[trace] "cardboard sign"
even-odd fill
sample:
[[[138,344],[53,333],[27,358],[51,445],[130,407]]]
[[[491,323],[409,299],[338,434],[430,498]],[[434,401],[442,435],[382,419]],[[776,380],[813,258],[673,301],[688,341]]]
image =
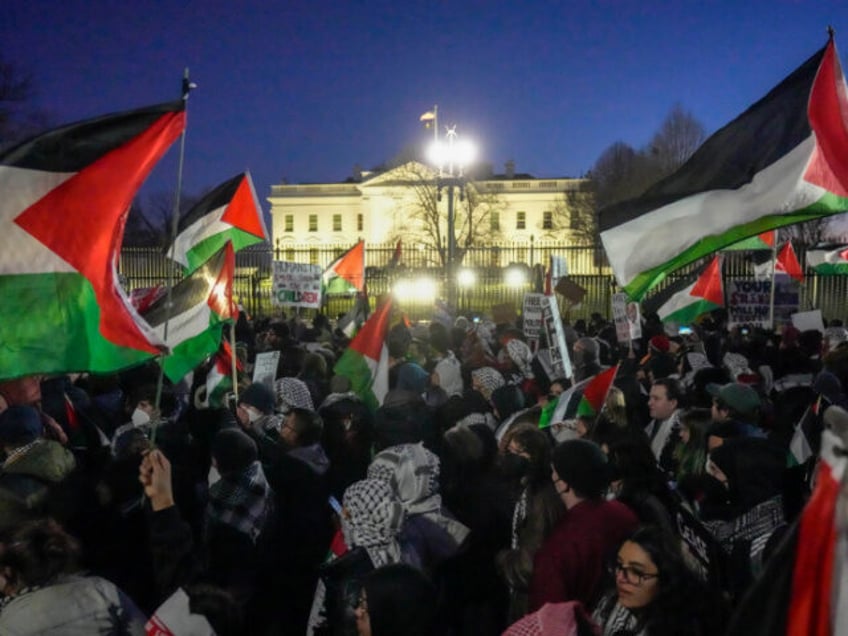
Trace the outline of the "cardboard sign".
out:
[[[320,308],[321,302],[321,283],[323,269],[318,265],[305,264],[282,261],[273,261],[272,282],[271,294],[273,306],[291,306],[311,308]]]
[[[543,316],[543,323],[550,353],[551,365],[553,375],[551,377],[558,377],[571,378],[573,374],[568,348],[566,342],[561,318],[557,301],[555,296],[544,296],[542,304]]]
[[[524,299],[522,317],[523,332],[528,344],[533,352],[537,351],[543,326],[543,311],[542,306],[545,295],[537,293],[526,293]]]
[[[627,304],[627,295],[624,293],[617,293],[612,295],[612,314],[616,330],[617,342],[625,344],[629,343],[631,339],[631,333],[630,324],[627,318],[626,308]]]
[[[273,390],[277,372],[281,351],[270,351],[257,354],[254,366],[252,382],[264,384]]]
[[[626,304],[625,313],[631,340],[642,338],[641,317],[641,308],[638,302],[631,301]]]
[[[581,303],[586,294],[586,289],[567,278],[562,278],[557,284],[555,288],[556,292],[564,296],[569,302],[572,307],[575,307]]]
[[[771,294],[771,280],[741,279],[731,279],[726,282],[727,295],[728,323],[730,327],[745,325],[756,326],[768,329],[773,328],[769,321]],[[774,313],[774,325],[789,324],[792,320],[791,315],[797,312],[800,298],[798,282],[783,274],[777,274],[775,278]]]
[[[494,324],[515,324],[517,316],[515,306],[511,303],[503,303],[492,306],[492,313]]]

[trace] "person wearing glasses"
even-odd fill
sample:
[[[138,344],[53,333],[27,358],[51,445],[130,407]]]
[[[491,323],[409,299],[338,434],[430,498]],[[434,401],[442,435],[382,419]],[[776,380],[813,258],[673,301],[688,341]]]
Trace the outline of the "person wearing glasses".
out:
[[[615,558],[609,568],[610,576],[614,578],[614,588],[605,595],[594,611],[593,618],[600,627],[602,636],[611,636],[625,634],[635,636],[656,636],[670,634],[704,635],[721,633],[726,614],[708,589],[686,565],[678,545],[669,533],[656,526],[642,526],[621,543]]]

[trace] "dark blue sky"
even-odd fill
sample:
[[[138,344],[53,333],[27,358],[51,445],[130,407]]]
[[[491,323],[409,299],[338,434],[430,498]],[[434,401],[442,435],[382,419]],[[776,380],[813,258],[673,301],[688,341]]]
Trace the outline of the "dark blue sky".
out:
[[[519,171],[545,177],[582,175],[609,144],[621,140],[638,147],[647,142],[675,102],[679,102],[712,132],[740,113],[826,42],[825,26],[834,25],[844,61],[848,43],[848,3],[844,0],[792,1],[734,1],[384,2],[274,0],[206,1],[137,0],[133,2],[10,0],[0,3],[0,46],[4,57],[30,70],[40,91],[36,102],[56,124],[177,98],[184,66],[199,87],[190,98],[184,181],[189,194],[217,184],[244,169],[251,170],[263,208],[272,183],[343,181],[357,162],[367,169],[393,156],[405,146],[428,138],[417,118],[438,103],[441,123],[457,123],[459,133],[478,142],[481,157],[502,172],[504,162],[513,158]],[[144,191],[172,190],[177,177],[174,149],[152,176]]]

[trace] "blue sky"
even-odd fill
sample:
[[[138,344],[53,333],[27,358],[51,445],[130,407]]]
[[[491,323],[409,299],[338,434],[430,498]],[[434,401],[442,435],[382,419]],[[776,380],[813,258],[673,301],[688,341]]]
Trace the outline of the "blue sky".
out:
[[[264,208],[272,183],[342,181],[351,174],[354,163],[369,168],[392,157],[404,147],[428,139],[417,118],[438,103],[441,123],[457,123],[457,132],[478,142],[481,157],[501,172],[505,161],[514,159],[518,170],[542,177],[581,175],[608,145],[620,140],[638,147],[648,141],[674,103],[679,102],[713,132],[758,99],[826,42],[826,25],[833,25],[844,66],[848,44],[848,1],[828,1],[532,2],[423,2],[260,0],[188,2],[141,0],[134,2],[11,0],[0,4],[0,48],[4,57],[31,71],[39,91],[36,102],[57,124],[177,98],[184,67],[199,86],[190,98],[184,181],[187,193],[197,193],[249,168]],[[174,149],[153,174],[144,191],[172,191],[177,178]]]

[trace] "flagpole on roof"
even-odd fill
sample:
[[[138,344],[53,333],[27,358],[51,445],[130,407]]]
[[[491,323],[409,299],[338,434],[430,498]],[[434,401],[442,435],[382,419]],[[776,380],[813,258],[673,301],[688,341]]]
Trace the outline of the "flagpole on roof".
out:
[[[181,98],[186,104],[186,124],[183,128],[181,135],[177,174],[177,181],[174,198],[171,223],[171,236],[170,241],[171,247],[169,257],[174,261],[176,239],[178,228],[183,172],[187,123],[187,104],[190,91],[197,86],[189,80],[189,70],[186,66],[181,85]],[[171,317],[172,303],[172,293],[175,277],[173,268],[171,268],[168,278],[166,295],[165,318],[163,329],[163,340],[167,342],[169,323]],[[155,402],[155,408],[159,411],[164,379],[164,364],[160,364],[160,369],[156,387]],[[152,423],[150,443],[155,444],[157,422]]]

